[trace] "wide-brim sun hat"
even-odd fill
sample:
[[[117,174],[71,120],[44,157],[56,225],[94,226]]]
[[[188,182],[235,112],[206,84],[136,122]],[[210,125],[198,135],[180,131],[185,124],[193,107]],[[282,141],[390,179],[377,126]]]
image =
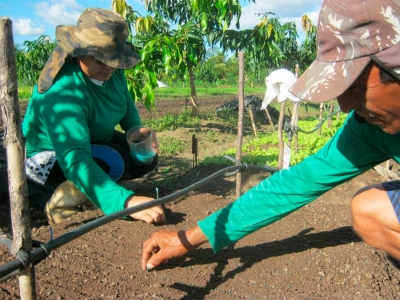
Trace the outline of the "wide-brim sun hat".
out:
[[[126,42],[129,34],[128,25],[122,16],[113,11],[99,8],[87,8],[81,15],[78,20],[77,25],[59,25],[56,29],[56,37],[58,44],[48,59],[40,75],[38,83],[38,91],[42,93],[48,90],[51,86],[57,74],[64,64],[67,57],[90,56],[110,67],[118,69],[128,69],[133,67],[140,61],[140,57],[134,50],[132,44]]]
[[[131,68],[139,62],[140,58],[127,43],[128,32],[128,24],[122,16],[110,10],[98,8],[88,8],[83,12],[79,18],[76,26],[60,25],[56,27],[56,37],[59,45],[73,57],[84,55],[92,56],[108,66],[117,69],[126,69]]]
[[[400,70],[400,2],[395,0],[325,0],[322,5],[317,26],[317,56],[315,60],[301,76],[291,88],[290,92],[302,99],[312,102],[325,102],[336,98],[352,85],[370,62],[372,61],[396,78],[400,78],[396,70]]]

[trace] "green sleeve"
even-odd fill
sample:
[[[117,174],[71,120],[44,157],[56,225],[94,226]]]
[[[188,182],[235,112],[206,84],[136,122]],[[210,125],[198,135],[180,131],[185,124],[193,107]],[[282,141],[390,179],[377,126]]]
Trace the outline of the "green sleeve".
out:
[[[65,89],[62,94],[56,93],[47,96],[42,106],[43,113],[42,118],[45,128],[51,129],[47,132],[56,153],[58,162],[63,171],[66,178],[72,182],[97,206],[106,214],[118,211],[124,208],[124,204],[127,198],[135,193],[125,189],[114,182],[93,160],[91,156],[90,139],[90,131],[87,124],[87,116],[91,104],[84,101],[88,98],[84,94],[78,95],[79,92],[71,89]],[[57,96],[57,101],[52,98]]]
[[[384,141],[381,141],[382,132],[376,125],[371,132],[371,124],[359,123],[353,114],[350,114],[346,122],[323,148],[314,155],[309,157],[297,165],[286,170],[282,170],[274,174],[246,193],[234,202],[197,223],[209,241],[213,249],[217,251],[226,246],[239,240],[247,235],[284,217],[312,201],[334,187],[356,176],[389,158],[379,146]]]
[[[26,141],[27,157],[46,150],[54,150],[59,164],[63,171],[66,178],[72,182],[95,204],[106,214],[112,213],[123,209],[126,199],[135,193],[126,189],[116,183],[94,162],[91,156],[91,142],[105,140],[113,134],[115,127],[122,119],[126,119],[125,123],[140,124],[140,119],[134,104],[126,90],[126,81],[121,70],[117,70],[114,76],[103,87],[99,87],[88,80],[75,65],[66,65],[52,87],[45,94],[39,94],[36,86],[23,123],[23,130]]]

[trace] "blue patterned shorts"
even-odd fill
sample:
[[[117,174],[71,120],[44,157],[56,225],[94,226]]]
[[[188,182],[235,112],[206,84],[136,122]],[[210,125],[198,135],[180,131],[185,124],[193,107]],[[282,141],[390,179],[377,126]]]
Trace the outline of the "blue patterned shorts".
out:
[[[391,202],[398,220],[400,224],[400,180],[396,180],[398,181],[383,182],[382,185],[388,196]]]

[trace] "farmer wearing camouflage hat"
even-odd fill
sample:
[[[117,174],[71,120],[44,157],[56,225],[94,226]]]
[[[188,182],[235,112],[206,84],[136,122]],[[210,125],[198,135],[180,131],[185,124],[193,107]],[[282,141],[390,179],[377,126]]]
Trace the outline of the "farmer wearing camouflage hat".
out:
[[[125,20],[118,14],[112,11],[98,8],[88,8],[80,16],[76,26],[56,26],[56,36],[58,43],[44,67],[29,103],[23,123],[23,133],[26,140],[26,160],[25,167],[28,179],[38,184],[57,187],[46,205],[45,211],[50,223],[58,223],[78,212],[78,207],[90,203],[94,204],[107,214],[154,199],[148,197],[140,196],[116,183],[117,181],[141,177],[154,169],[158,163],[158,155],[154,157],[153,161],[147,164],[141,164],[131,156],[130,149],[124,133],[115,130],[116,124],[126,131],[131,128],[142,127],[140,116],[128,89],[123,70],[134,67],[139,61],[139,57],[133,50],[133,46],[127,42],[128,26]],[[165,216],[161,207],[157,206],[132,215],[131,217],[151,223],[165,221]],[[153,147],[158,148],[156,136],[153,130]]]
[[[329,190],[389,159],[400,163],[400,75],[400,2],[395,0],[324,0],[319,16],[317,36],[317,58],[292,87],[292,93],[298,97],[313,102],[323,102],[336,98],[342,111],[348,114],[346,121],[331,140],[318,152],[291,168],[277,172],[243,195],[233,203],[202,220],[193,228],[183,232],[171,232],[159,231],[143,244],[142,269],[152,269],[172,258],[182,256],[208,241],[215,252],[249,234],[278,220],[316,199]],[[350,210],[354,229],[364,241],[373,247],[386,251],[390,260],[400,260],[400,181],[390,181],[362,188],[352,199]]]

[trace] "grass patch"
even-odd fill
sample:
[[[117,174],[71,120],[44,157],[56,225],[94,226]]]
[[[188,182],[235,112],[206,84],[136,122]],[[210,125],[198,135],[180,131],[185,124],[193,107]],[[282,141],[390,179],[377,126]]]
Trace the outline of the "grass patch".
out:
[[[207,88],[203,87],[196,87],[196,95],[199,97],[208,96],[212,96],[231,95],[237,97],[238,93],[238,87],[225,87],[221,88],[211,87]],[[190,87],[184,88],[173,88],[167,87],[169,88],[159,88],[155,90],[156,97],[162,97],[166,98],[171,97],[190,97],[191,94]],[[254,88],[246,88],[245,91],[246,94],[256,94],[265,93],[266,90],[265,87],[258,87]]]
[[[150,118],[145,120],[146,126],[153,128],[157,132],[169,130],[172,130],[183,127],[194,127],[200,123],[201,119],[198,117],[191,117],[191,110],[186,110],[179,115],[168,114],[160,118],[156,117],[157,118]]]
[[[173,137],[161,138],[162,137],[158,138],[158,139],[160,151],[162,155],[163,156],[170,157],[179,153],[181,153],[189,148],[189,144],[185,141],[181,139]]]
[[[22,85],[18,85],[18,96],[20,100],[24,101],[28,100],[31,96],[33,91],[33,87],[32,86]]]

